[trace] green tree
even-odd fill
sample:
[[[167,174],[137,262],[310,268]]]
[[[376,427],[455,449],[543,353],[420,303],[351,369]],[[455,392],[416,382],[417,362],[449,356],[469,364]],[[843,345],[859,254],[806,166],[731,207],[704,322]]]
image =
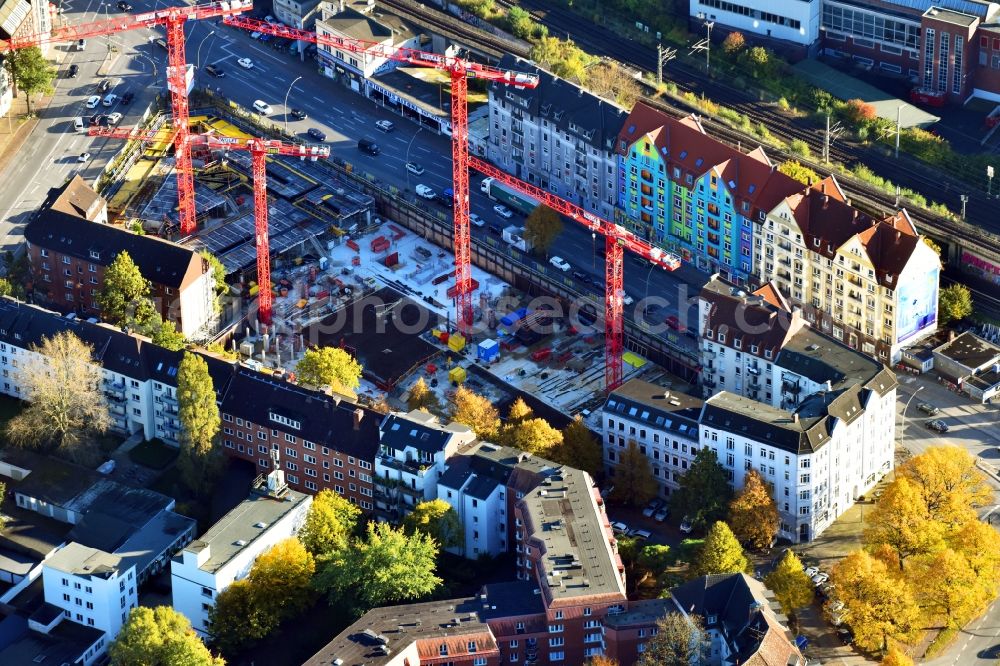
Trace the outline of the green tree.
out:
[[[304,523],[298,534],[298,538],[312,555],[319,560],[328,559],[345,551],[350,545],[350,540],[356,529],[361,515],[360,509],[348,500],[328,489],[324,489],[314,496]]]
[[[491,440],[495,439],[500,429],[499,411],[484,397],[477,394],[463,386],[459,386],[454,395],[454,403],[451,418],[455,421],[469,426],[480,439]]]
[[[324,566],[314,581],[316,589],[328,595],[332,603],[349,602],[362,611],[375,607],[425,597],[438,589],[443,580],[436,575],[436,561],[438,546],[432,538],[420,533],[409,536],[400,528],[395,528],[385,523],[368,523],[366,538],[355,540],[352,547],[341,553]]]
[[[10,297],[14,296],[14,288],[8,279],[4,278],[0,278],[0,296]]]
[[[211,636],[212,645],[223,654],[231,657],[260,641],[273,631],[275,627],[272,619],[267,616],[257,604],[257,596],[249,581],[245,579],[234,582],[217,595],[215,603],[209,611],[208,618],[208,632]]]
[[[984,523],[979,520],[970,520],[960,529],[952,533],[949,537],[951,547],[964,555],[981,584],[985,584],[992,590],[995,581],[1000,580],[1000,535],[991,524]]]
[[[761,550],[770,547],[777,533],[780,521],[778,511],[772,496],[772,488],[755,469],[750,469],[745,476],[744,486],[739,495],[732,500],[729,507],[729,524],[739,541],[754,549]]]
[[[27,447],[41,447],[56,451],[78,462],[94,462],[90,459],[95,453],[93,435],[105,432],[111,424],[106,398],[102,390],[103,374],[99,364],[93,362],[93,349],[68,330],[43,339],[41,346],[31,348],[36,354],[23,363],[20,369],[20,379],[23,395],[28,401],[27,407],[7,423],[6,430],[7,438],[12,444]]]
[[[570,40],[560,40],[554,37],[544,36],[534,43],[531,52],[531,59],[541,66],[548,69],[561,78],[582,84],[586,83],[586,69],[593,61],[592,57],[580,49]]]
[[[735,56],[744,49],[746,45],[746,41],[744,36],[741,32],[733,31],[727,35],[722,44],[724,52],[731,57]]]
[[[190,489],[199,495],[205,491],[209,482],[220,470],[222,458],[217,438],[221,422],[214,385],[206,362],[201,356],[185,352],[179,365],[177,376],[177,391],[181,429],[179,438],[180,452],[177,463],[183,479]]]
[[[347,351],[334,347],[318,347],[306,351],[302,359],[296,364],[296,374],[300,383],[316,387],[329,386],[336,392],[351,395],[360,385],[360,380],[362,373],[362,366]]]
[[[814,600],[814,590],[812,581],[804,571],[800,560],[792,550],[788,548],[777,566],[765,579],[766,586],[773,591],[785,615],[792,616],[795,610],[807,606]]]
[[[708,531],[697,562],[695,564],[695,572],[700,576],[717,574],[744,573],[749,571],[751,565],[742,548],[727,524],[721,521],[716,521]]]
[[[54,91],[52,83],[57,74],[55,69],[45,59],[40,49],[35,46],[12,50],[5,55],[4,62],[10,73],[16,89],[25,94],[28,113],[32,115],[31,96],[37,93],[50,94]]]
[[[645,650],[637,662],[638,666],[687,666],[706,663],[709,656],[710,640],[701,617],[693,614],[686,615],[676,612],[670,612],[657,620],[657,634],[646,643]]]
[[[153,608],[140,606],[131,610],[127,620],[109,647],[109,655],[112,666],[224,666],[226,661],[212,655],[191,627],[187,618],[170,607],[164,606]]]
[[[759,46],[753,46],[745,52],[746,59],[749,64],[754,77],[758,77],[764,74],[769,69],[770,63],[770,53],[766,48]]]
[[[144,325],[152,319],[156,313],[150,297],[150,282],[145,279],[127,251],[122,251],[115,258],[105,271],[103,286],[97,297],[103,318],[110,323],[120,325]]]
[[[635,77],[628,71],[615,62],[601,62],[587,69],[587,86],[589,90],[602,97],[613,100],[624,108],[632,108],[637,100],[642,97],[643,91]]]
[[[595,476],[600,472],[602,464],[602,452],[601,445],[579,415],[562,430],[562,443],[554,448],[551,454],[554,461],[581,469]]]
[[[408,409],[412,411],[415,410],[436,411],[440,409],[440,404],[438,398],[429,388],[423,377],[419,377],[410,390],[407,400]]]
[[[970,290],[964,285],[956,283],[940,289],[939,293],[938,310],[941,323],[946,324],[968,317],[973,311],[973,302]]]
[[[815,171],[808,167],[804,166],[796,160],[789,160],[779,165],[778,170],[782,173],[801,182],[805,185],[811,185],[821,180],[821,177]]]
[[[216,312],[221,311],[222,306],[221,297],[229,292],[229,287],[226,281],[226,270],[224,264],[217,257],[207,250],[202,250],[200,255],[211,271],[215,286],[215,301],[214,303]]]
[[[185,348],[187,341],[184,335],[177,330],[174,322],[163,319],[159,313],[155,312],[142,324],[136,326],[136,332],[149,337],[153,343],[173,351],[179,351]]]
[[[641,452],[635,440],[629,440],[628,445],[624,450],[618,449],[619,458],[614,469],[614,489],[611,494],[611,500],[634,507],[639,507],[645,504],[657,495],[659,489],[655,479],[647,456]]]
[[[419,532],[431,537],[441,549],[462,547],[464,543],[464,534],[457,514],[448,502],[442,499],[436,499],[418,503],[406,517],[403,522],[404,529],[409,536]]]
[[[732,495],[725,470],[719,463],[713,450],[708,447],[703,447],[696,454],[688,470],[680,477],[678,490],[670,497],[675,514],[688,516],[694,525],[702,527],[724,518]]]
[[[506,20],[510,31],[514,36],[523,39],[527,39],[532,36],[533,30],[535,25],[529,13],[520,7],[514,6],[509,9],[506,16]]]
[[[553,427],[544,419],[536,417],[527,419],[519,423],[506,425],[502,428],[500,440],[507,445],[538,456],[548,457],[551,452],[562,443],[562,433]]]
[[[525,219],[524,236],[527,242],[540,253],[546,254],[558,235],[562,232],[563,224],[559,212],[543,204],[536,207]]]
[[[843,614],[849,617],[856,644],[866,650],[884,652],[893,641],[909,642],[919,631],[919,610],[909,585],[904,581],[894,576],[886,563],[873,557],[863,549],[851,553],[831,569],[831,583],[835,585],[838,599],[844,605]]]

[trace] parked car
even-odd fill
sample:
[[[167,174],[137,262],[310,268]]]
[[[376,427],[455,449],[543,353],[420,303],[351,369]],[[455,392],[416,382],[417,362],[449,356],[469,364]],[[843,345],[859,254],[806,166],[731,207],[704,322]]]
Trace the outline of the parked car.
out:
[[[625,534],[629,532],[629,529],[625,523],[618,521],[610,523],[614,533],[619,534]]]
[[[662,503],[660,499],[652,499],[646,506],[643,511],[643,515],[647,517],[652,517],[655,513],[660,507]]]
[[[394,123],[388,120],[379,120],[375,122],[376,128],[386,133],[391,132],[395,129]]]
[[[925,424],[927,428],[939,433],[945,433],[949,431],[949,427],[944,421],[937,419],[926,422]]]
[[[486,222],[478,214],[474,213],[470,213],[469,216],[470,223],[474,226],[480,228],[485,226]]]
[[[108,116],[101,114],[94,114],[90,119],[88,124],[92,127],[106,127],[108,124]]]
[[[307,135],[311,138],[317,141],[322,142],[326,141],[326,136],[324,132],[317,128],[311,128],[307,130]]]
[[[121,99],[121,105],[125,106],[130,105],[134,98],[134,93],[130,92],[125,92]]]
[[[670,511],[668,506],[664,505],[655,513],[654,518],[657,522],[663,522],[669,517]]]
[[[114,112],[108,115],[108,121],[109,125],[117,125],[121,120],[123,116],[120,112]]]
[[[260,100],[255,100],[253,103],[253,108],[260,114],[265,116],[269,116],[273,111],[272,107],[264,101]]]
[[[250,34],[251,39],[257,40],[261,38],[262,34],[262,33],[258,31],[255,31]]]
[[[380,154],[380,148],[376,142],[370,138],[366,137],[358,140],[358,149],[372,156],[376,156]]]
[[[108,107],[114,106],[114,105],[119,99],[118,94],[110,93],[104,97],[103,102],[103,106]]]
[[[804,569],[804,571],[810,579],[820,573],[819,567],[811,566]]]
[[[652,536],[650,531],[643,529],[632,529],[628,534],[628,536],[638,539],[648,540]]]
[[[926,402],[922,402],[917,405],[917,409],[921,412],[929,416],[934,416],[939,413],[939,409],[934,406]]]
[[[132,5],[128,3],[120,0],[117,4],[118,9],[121,11],[128,12],[132,11],[133,7]]]
[[[693,529],[693,525],[690,518],[688,516],[684,516],[681,523],[679,527],[680,531],[686,534],[692,533]]]
[[[846,645],[849,645],[853,643],[854,639],[853,633],[849,629],[841,627],[837,631],[838,638]]]
[[[569,271],[571,267],[569,263],[559,256],[554,256],[550,258],[549,262],[551,265],[564,272]],[[650,507],[654,502],[658,504],[658,500],[654,500],[650,503]],[[651,513],[646,515],[652,515],[652,511]]]
[[[290,110],[291,116],[297,119],[302,120],[307,119],[307,113],[303,110],[294,108]]]
[[[71,64],[68,71],[68,78],[75,78],[78,76],[79,68],[78,64]]]
[[[98,93],[103,94],[109,91],[112,83],[110,79],[105,78],[101,80],[98,84],[97,89]]]
[[[205,66],[205,71],[209,74],[218,78],[222,78],[225,77],[225,73],[223,69],[219,66],[214,64],[210,64]]]
[[[429,200],[433,200],[436,195],[432,188],[423,184],[417,184],[415,188],[415,193],[420,197]]]
[[[633,297],[626,292],[623,291],[622,298],[623,296],[623,304],[627,306],[633,305],[634,301]]]
[[[86,103],[86,108],[92,109],[97,107],[101,103],[101,98],[99,95],[95,95],[89,97]]]
[[[410,162],[406,162],[406,169],[408,172],[418,176],[424,174],[425,170],[422,166],[416,163]]]
[[[253,69],[254,65],[253,61],[249,58],[244,57],[237,60],[237,64],[245,69]]]
[[[816,587],[819,587],[825,583],[829,581],[829,573],[821,572],[816,575],[812,577],[812,581]]]
[[[78,157],[78,162],[84,163],[90,161],[92,155],[88,152],[82,152]]]
[[[501,204],[497,204],[493,206],[494,212],[501,217],[505,219],[509,219],[513,217],[513,214],[511,210],[505,206]]]

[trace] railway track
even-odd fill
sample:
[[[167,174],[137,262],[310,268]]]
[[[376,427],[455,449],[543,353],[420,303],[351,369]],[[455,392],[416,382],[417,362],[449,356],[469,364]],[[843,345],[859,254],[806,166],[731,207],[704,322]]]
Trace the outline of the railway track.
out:
[[[429,7],[413,0],[379,0],[379,4],[386,6],[401,16],[435,29],[445,36],[459,41],[468,43],[498,59],[504,54],[510,53],[527,58],[531,48],[525,43],[496,35],[486,30],[469,25],[460,19],[433,7]]]
[[[744,92],[717,81],[704,81],[690,74],[691,68],[670,64],[669,69],[679,90],[700,94],[702,90],[713,100],[747,115],[752,122],[760,123],[777,137],[804,140],[816,154],[821,154],[823,138],[815,129],[802,127],[770,111],[768,107],[747,100]],[[650,48],[628,48],[624,59],[620,57],[623,39],[607,40],[595,36],[606,30],[566,10],[548,9],[539,14],[540,0],[522,0],[520,6],[531,11],[536,20],[550,27],[550,34],[569,37],[592,53],[648,70],[655,69],[655,56]],[[459,18],[413,0],[379,0],[383,4],[437,29],[458,35],[462,41],[487,44],[493,48],[514,48],[508,52],[527,58],[529,53],[525,42],[512,42],[464,22]],[[981,247],[1000,255],[1000,238],[978,226],[954,221],[941,215],[910,207],[911,217],[942,245],[958,240],[970,247]],[[849,165],[858,162],[858,153],[867,153],[863,162],[879,173],[897,173],[907,178],[896,178],[899,185],[918,191],[940,191],[942,182],[946,180],[943,174],[925,174],[922,169],[901,172],[898,164],[870,150],[849,151],[834,144],[831,148],[831,159]],[[896,198],[857,179],[839,177],[853,202],[873,214],[894,212],[897,208]],[[734,147],[744,148],[760,143],[759,139],[713,119],[704,119],[706,127],[714,137]],[[994,215],[994,203],[970,193],[968,221],[1000,229],[1000,215]],[[651,104],[670,114],[681,115],[698,111],[682,102],[647,99]],[[823,173],[822,165],[801,160]],[[515,3],[499,0],[498,4],[511,8]],[[552,29],[552,23],[569,28]],[[951,192],[957,197],[960,190],[952,188]]]

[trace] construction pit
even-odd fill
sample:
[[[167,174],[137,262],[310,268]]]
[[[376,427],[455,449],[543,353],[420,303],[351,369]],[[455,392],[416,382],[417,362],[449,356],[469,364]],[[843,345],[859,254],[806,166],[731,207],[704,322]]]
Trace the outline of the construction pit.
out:
[[[532,398],[539,413],[594,416],[605,397],[603,322],[551,298],[531,299],[500,279],[473,266],[475,321],[468,339],[454,332],[454,263],[451,249],[438,247],[376,213],[374,199],[346,177],[322,164],[279,155],[267,156],[273,319],[271,326],[256,326],[256,257],[250,155],[242,152],[194,153],[198,232],[180,241],[184,246],[213,253],[224,265],[238,305],[230,314],[230,343],[248,365],[293,378],[295,364],[310,345],[342,346],[354,354],[367,372],[359,396],[374,403],[386,398],[393,407],[402,407],[413,383],[421,376],[445,404],[461,382],[502,407],[518,396]],[[178,227],[176,180],[167,142],[146,144],[122,177],[108,188],[110,209],[113,221],[168,238]],[[637,354],[626,352],[623,378],[641,377],[680,391],[689,387]],[[251,138],[236,127],[217,117],[192,117],[192,131]]]

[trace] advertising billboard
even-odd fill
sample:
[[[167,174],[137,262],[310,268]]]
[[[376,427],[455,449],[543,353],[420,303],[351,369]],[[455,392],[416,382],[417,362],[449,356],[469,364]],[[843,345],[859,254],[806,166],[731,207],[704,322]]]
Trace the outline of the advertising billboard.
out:
[[[935,268],[921,274],[907,277],[901,280],[897,290],[898,294],[897,331],[897,342],[901,343],[913,337],[923,330],[936,324],[939,281],[939,269]]]

